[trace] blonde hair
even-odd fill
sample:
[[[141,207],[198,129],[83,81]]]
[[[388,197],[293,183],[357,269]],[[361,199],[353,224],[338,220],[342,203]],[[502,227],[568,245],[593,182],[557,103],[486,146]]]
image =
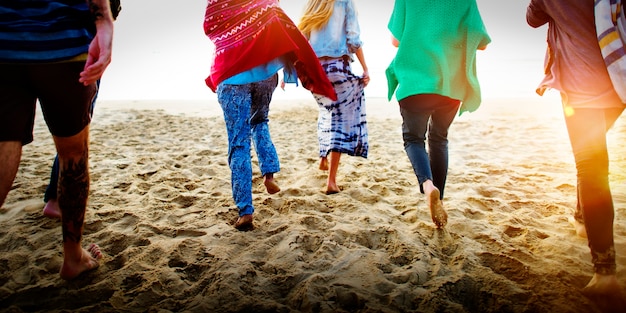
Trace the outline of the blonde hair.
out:
[[[299,22],[298,27],[303,34],[309,39],[311,32],[318,30],[324,27],[329,20],[333,12],[334,0],[309,0],[305,9],[302,17]]]

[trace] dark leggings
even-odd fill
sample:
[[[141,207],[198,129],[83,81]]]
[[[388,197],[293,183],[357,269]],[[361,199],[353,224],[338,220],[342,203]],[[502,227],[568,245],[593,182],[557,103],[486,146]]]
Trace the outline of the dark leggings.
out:
[[[577,169],[577,209],[576,216],[578,220],[584,222],[595,271],[597,274],[611,275],[616,273],[615,253],[613,237],[614,208],[609,183],[609,160],[606,139],[606,133],[621,114],[624,108],[595,109],[575,109],[573,114],[566,114],[565,119]]]

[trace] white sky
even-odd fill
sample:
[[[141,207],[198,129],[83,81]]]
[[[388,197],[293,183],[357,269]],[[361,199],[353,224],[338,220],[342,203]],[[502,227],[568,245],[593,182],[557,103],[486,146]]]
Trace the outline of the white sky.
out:
[[[176,1],[154,0],[122,0],[122,11],[116,22],[113,61],[103,78],[99,100],[167,100],[171,99],[188,100],[215,99],[215,95],[205,86],[204,81],[209,72],[213,45],[204,34],[202,27],[206,0],[184,0]],[[537,97],[533,90],[542,78],[546,28],[533,29],[526,25],[525,14],[528,1],[508,0],[477,0],[492,42],[485,51],[479,51],[478,71],[484,98],[512,96],[517,97]],[[355,0],[359,13],[364,49],[372,80],[366,91],[367,96],[386,97],[386,81],[383,72],[393,57],[394,49],[390,44],[387,24],[393,5],[393,0]],[[298,21],[306,0],[282,0],[281,5],[294,21]],[[286,93],[279,90],[274,94],[276,98],[311,97],[310,93],[301,87],[288,86]],[[355,61],[355,72],[360,74],[358,66]]]

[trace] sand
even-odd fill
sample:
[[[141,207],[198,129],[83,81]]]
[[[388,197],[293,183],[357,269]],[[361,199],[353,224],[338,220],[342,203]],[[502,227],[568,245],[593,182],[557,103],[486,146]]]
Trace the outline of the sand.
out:
[[[597,312],[599,308],[579,292],[591,278],[592,268],[586,239],[578,237],[568,220],[575,204],[575,168],[557,99],[536,97],[527,99],[486,99],[479,111],[458,116],[450,130],[450,168],[444,203],[450,218],[445,230],[436,230],[403,148],[397,103],[375,98],[367,98],[370,151],[369,159],[343,156],[337,179],[342,192],[332,195],[324,195],[326,173],[318,169],[316,129],[317,107],[312,99],[278,100],[273,104],[270,125],[283,170],[275,176],[283,190],[273,196],[266,193],[254,158],[255,230],[240,233],[231,226],[238,215],[230,193],[230,172],[227,165],[227,139],[219,106],[214,102],[146,101],[98,102],[92,123],[90,164],[92,181],[83,243],[99,243],[105,256],[99,268],[67,283],[58,274],[62,259],[60,222],[42,216],[42,197],[55,151],[49,133],[39,114],[35,129],[35,142],[26,146],[15,184],[0,212],[0,309],[7,312]],[[616,210],[615,235],[619,283],[626,287],[626,153],[626,125],[621,118],[610,133],[611,179]]]

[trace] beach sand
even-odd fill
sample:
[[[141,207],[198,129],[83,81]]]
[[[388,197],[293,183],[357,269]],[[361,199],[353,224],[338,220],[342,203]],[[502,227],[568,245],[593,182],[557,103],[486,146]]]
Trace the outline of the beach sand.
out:
[[[313,99],[274,101],[269,123],[283,169],[275,177],[283,190],[274,195],[266,194],[253,153],[255,230],[239,233],[232,225],[238,214],[230,190],[230,173],[227,163],[227,136],[217,102],[140,101],[98,102],[91,128],[90,168],[92,181],[83,244],[98,243],[105,255],[99,268],[69,282],[61,280],[58,273],[62,261],[61,222],[42,216],[42,199],[55,151],[48,131],[39,114],[35,129],[35,142],[24,147],[21,167],[5,205],[0,210],[0,310],[4,312],[599,312],[598,307],[579,293],[592,276],[592,266],[586,239],[578,237],[568,220],[575,205],[575,168],[558,100],[537,97],[526,99],[485,99],[479,111],[458,116],[450,130],[450,167],[444,202],[450,220],[444,231],[435,229],[402,144],[400,118],[396,102],[375,98],[367,98],[370,151],[368,159],[343,156],[337,177],[341,193],[324,195],[326,173],[318,169],[316,129],[317,107]],[[626,127],[623,117],[609,133],[612,190],[616,209],[615,240],[620,285],[626,286]]]

